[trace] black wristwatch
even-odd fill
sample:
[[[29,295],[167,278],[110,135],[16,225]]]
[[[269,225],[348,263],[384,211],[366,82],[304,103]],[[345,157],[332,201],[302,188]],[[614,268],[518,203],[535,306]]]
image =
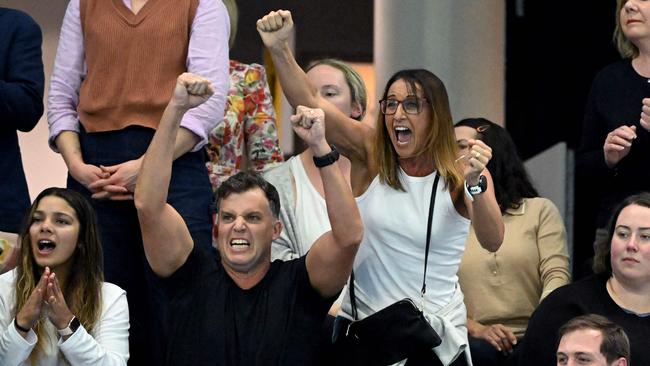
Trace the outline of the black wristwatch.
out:
[[[487,180],[485,176],[484,175],[480,175],[478,184],[473,186],[470,186],[466,181],[466,185],[469,193],[473,196],[479,195],[483,193],[487,190]]]
[[[340,155],[334,145],[330,145],[332,151],[324,155],[319,157],[313,156],[313,160],[316,167],[321,168],[325,167],[334,163],[338,160]]]
[[[68,336],[73,334],[80,326],[80,322],[76,316],[73,316],[73,317],[66,328],[60,329],[57,330],[60,336]]]

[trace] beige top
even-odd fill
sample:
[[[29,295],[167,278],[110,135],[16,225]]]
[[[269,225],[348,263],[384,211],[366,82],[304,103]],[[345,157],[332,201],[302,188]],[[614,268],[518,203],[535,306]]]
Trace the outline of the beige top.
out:
[[[570,277],[565,228],[557,208],[550,200],[543,198],[525,199],[518,209],[508,209],[503,216],[505,231],[504,241],[497,252],[491,253],[481,247],[472,228],[468,237],[464,254],[459,271],[459,281],[464,294],[469,318],[485,325],[502,324],[512,329],[517,338],[521,338],[525,332],[530,316],[542,299],[555,289],[570,282]]]

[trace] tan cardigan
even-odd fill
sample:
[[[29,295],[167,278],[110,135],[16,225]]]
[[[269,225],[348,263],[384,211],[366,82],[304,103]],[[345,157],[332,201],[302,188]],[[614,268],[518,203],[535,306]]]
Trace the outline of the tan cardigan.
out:
[[[520,338],[524,335],[530,316],[542,299],[555,289],[570,282],[569,261],[567,250],[565,229],[558,210],[550,200],[543,198],[525,199],[519,208],[507,210],[503,217],[505,228],[504,242],[496,253],[491,253],[481,247],[472,227],[466,243],[466,249],[459,270],[460,285],[464,294],[469,318],[485,325],[502,324],[512,329],[516,337]]]

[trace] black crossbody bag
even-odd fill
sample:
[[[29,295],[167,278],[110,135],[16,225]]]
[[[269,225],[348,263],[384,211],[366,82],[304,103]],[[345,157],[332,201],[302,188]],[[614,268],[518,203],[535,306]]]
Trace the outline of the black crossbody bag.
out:
[[[375,365],[389,365],[407,358],[412,355],[428,350],[440,345],[441,341],[439,336],[426,319],[423,313],[409,297],[396,302],[362,320],[358,320],[356,300],[354,293],[354,271],[350,278],[349,290],[354,321],[344,321],[337,330],[335,343],[344,342],[344,347],[348,360],[354,364]],[[433,185],[431,196],[427,229],[423,284],[421,294],[423,299],[426,291],[426,277],[431,231],[431,225],[439,176],[437,173]]]

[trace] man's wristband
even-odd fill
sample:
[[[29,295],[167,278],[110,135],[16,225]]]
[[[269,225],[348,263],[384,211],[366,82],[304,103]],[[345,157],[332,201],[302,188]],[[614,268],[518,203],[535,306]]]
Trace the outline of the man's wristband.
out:
[[[17,323],[17,319],[15,317],[14,320],[14,325],[16,329],[22,332],[27,333],[31,330],[27,328],[25,328],[21,326]]]

